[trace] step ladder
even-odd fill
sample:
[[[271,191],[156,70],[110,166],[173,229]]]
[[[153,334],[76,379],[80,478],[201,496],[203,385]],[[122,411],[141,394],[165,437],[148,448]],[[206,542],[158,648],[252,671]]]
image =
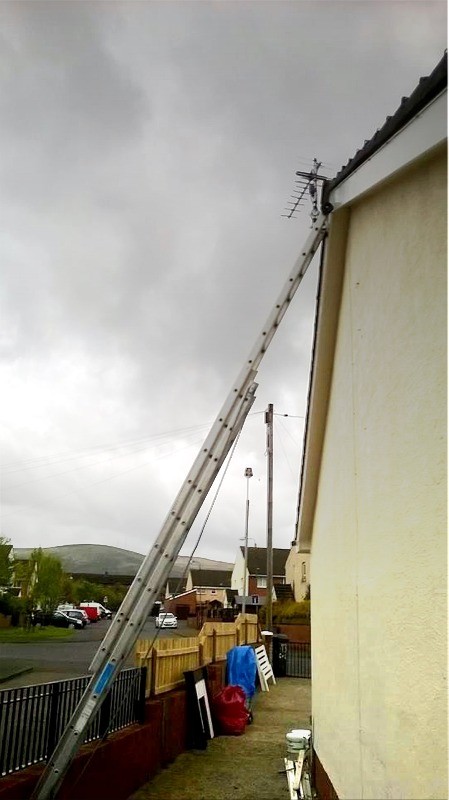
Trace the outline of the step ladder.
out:
[[[304,275],[327,231],[327,217],[321,213],[314,223],[311,231],[266,323],[241,371],[232,386],[229,394],[171,508],[158,536],[140,568],[90,666],[92,677],[54,752],[51,756],[30,800],[49,800],[55,797],[71,762],[82,744],[87,728],[108,694],[114,680],[130,654],[151,609],[168,577],[191,527],[232,445],[241,429],[255,399],[257,370],[292,299]]]

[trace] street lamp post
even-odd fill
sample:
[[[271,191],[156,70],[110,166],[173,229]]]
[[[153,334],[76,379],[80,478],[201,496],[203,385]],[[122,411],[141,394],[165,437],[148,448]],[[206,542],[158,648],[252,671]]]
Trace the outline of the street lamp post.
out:
[[[248,551],[248,535],[249,513],[249,480],[253,475],[252,468],[245,468],[245,476],[247,480],[246,514],[245,515],[245,535],[244,558],[244,568],[243,591],[242,614],[245,614],[246,610],[246,598],[248,591],[248,578],[247,573]]]

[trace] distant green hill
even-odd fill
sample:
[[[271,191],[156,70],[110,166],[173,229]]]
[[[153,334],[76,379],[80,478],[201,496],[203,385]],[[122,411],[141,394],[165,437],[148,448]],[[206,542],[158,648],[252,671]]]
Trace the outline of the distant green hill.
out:
[[[135,576],[144,558],[143,554],[111,546],[94,544],[72,544],[46,548],[42,548],[43,552],[59,557],[65,572],[75,574],[107,575]],[[232,569],[233,563],[217,561],[199,557],[195,555],[194,562],[196,566],[200,563],[203,569]],[[180,577],[188,560],[187,556],[179,556],[171,573],[172,577]],[[33,548],[14,548],[14,557],[18,560],[25,560],[29,558]]]

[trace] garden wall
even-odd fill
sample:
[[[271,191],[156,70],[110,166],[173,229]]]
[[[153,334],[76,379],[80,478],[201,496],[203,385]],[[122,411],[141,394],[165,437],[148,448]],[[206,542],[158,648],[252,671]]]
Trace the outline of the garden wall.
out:
[[[131,794],[148,781],[164,766],[172,761],[187,748],[186,691],[182,688],[146,701],[145,722],[141,725],[134,725],[114,734],[103,742],[94,742],[83,747],[72,763],[58,796],[58,800],[98,800],[103,797],[112,800],[127,800]],[[43,770],[43,765],[37,765],[0,779],[0,800],[28,800]],[[225,662],[207,665],[210,698],[225,685]]]
[[[311,630],[310,625],[298,623],[274,623],[273,628],[273,633],[281,633],[288,636],[289,641],[309,643],[311,642]]]

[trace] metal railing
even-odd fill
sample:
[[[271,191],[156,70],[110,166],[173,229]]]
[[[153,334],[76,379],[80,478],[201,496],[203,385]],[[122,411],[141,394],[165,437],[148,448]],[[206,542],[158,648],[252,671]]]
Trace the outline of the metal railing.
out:
[[[290,677],[311,678],[311,647],[310,643],[288,642],[287,649],[286,676]]]
[[[57,743],[90,680],[90,675],[75,679],[2,690],[0,694],[0,776],[7,775],[48,759]],[[135,723],[143,722],[145,701],[146,668],[123,669],[89,728],[84,741],[90,742]]]

